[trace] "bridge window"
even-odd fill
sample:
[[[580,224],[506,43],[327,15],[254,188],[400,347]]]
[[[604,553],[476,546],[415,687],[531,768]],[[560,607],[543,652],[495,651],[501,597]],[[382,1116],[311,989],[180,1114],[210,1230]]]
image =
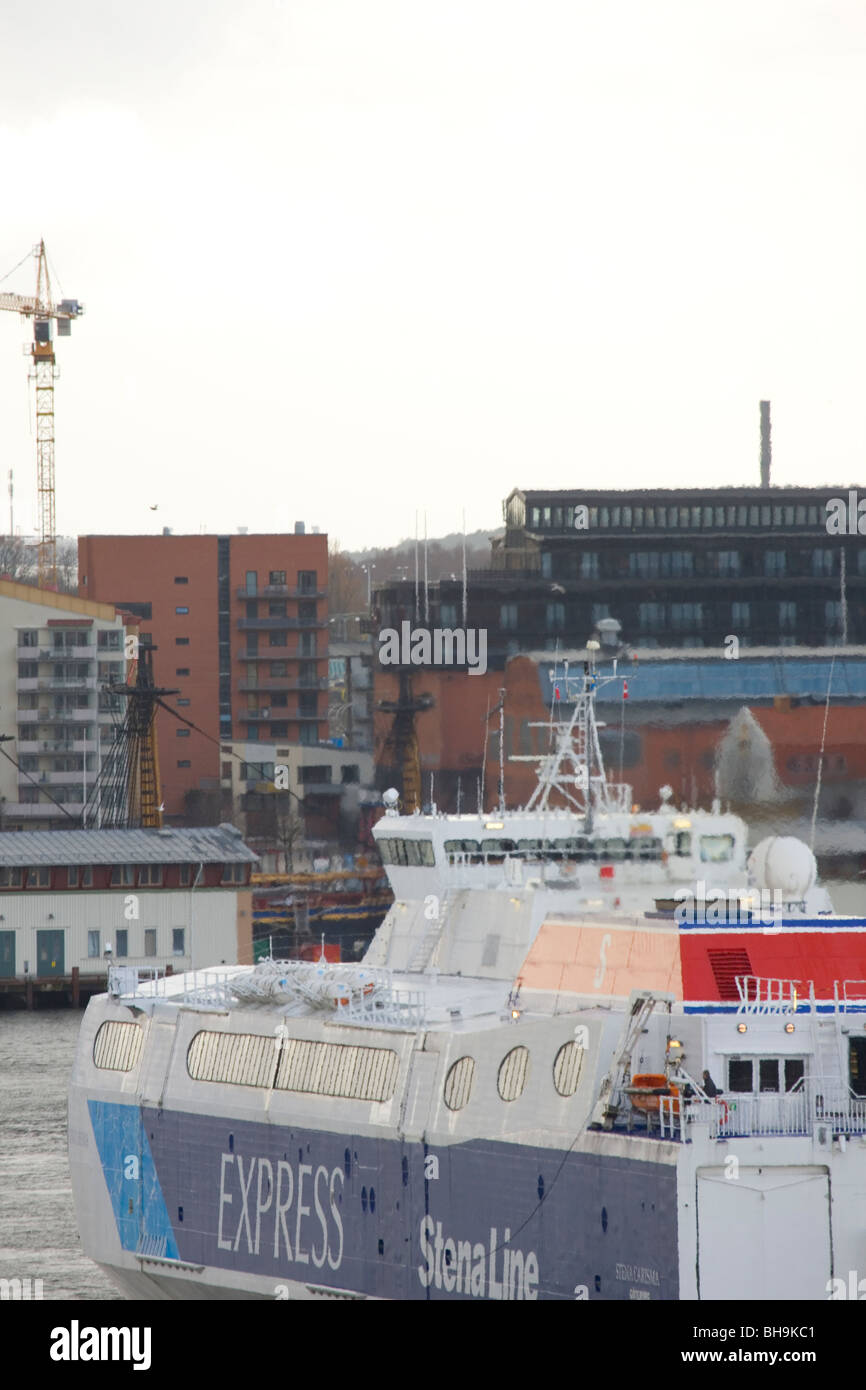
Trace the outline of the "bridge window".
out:
[[[753,1089],[753,1082],[752,1078],[753,1068],[752,1059],[743,1060],[739,1059],[731,1059],[728,1064],[728,1090],[737,1093],[751,1093]]]
[[[434,854],[431,840],[421,840],[407,839],[405,842],[406,861],[409,866],[419,866],[430,867],[434,865]]]
[[[758,1063],[759,1069],[759,1092],[779,1092],[779,1060],[775,1058],[761,1058]]]
[[[634,836],[630,842],[627,857],[640,861],[660,861],[662,849],[661,841],[657,838],[650,836]]]
[[[466,839],[467,840],[449,840],[444,843],[445,854],[450,858],[456,855],[478,856],[480,853],[480,845],[478,841]]]
[[[700,840],[700,855],[701,861],[714,863],[730,861],[733,857],[735,840],[732,835],[701,835]]]
[[[786,1093],[798,1088],[805,1074],[805,1060],[800,1058],[759,1057],[761,1058],[728,1059],[728,1090],[733,1093],[758,1093],[778,1094],[783,1086]]]

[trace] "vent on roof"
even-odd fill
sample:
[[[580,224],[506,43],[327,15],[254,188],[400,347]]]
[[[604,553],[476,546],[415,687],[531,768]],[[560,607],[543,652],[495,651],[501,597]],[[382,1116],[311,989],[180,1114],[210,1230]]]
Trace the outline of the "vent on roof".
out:
[[[712,969],[720,1000],[725,1001],[738,1001],[740,997],[736,982],[737,976],[752,975],[753,971],[748,954],[744,949],[733,949],[729,950],[708,950],[708,957]]]

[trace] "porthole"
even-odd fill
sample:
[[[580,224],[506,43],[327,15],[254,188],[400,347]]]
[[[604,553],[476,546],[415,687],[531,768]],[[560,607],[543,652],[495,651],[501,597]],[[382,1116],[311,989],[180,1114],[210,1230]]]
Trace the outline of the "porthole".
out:
[[[473,1084],[475,1065],[474,1059],[468,1056],[459,1059],[451,1066],[446,1077],[444,1088],[444,1097],[447,1107],[453,1111],[458,1111],[465,1107],[469,1100]]]
[[[585,1049],[571,1039],[559,1049],[554,1062],[553,1077],[555,1088],[559,1095],[566,1098],[574,1095],[578,1085],[583,1063]]]
[[[498,1071],[497,1086],[500,1097],[506,1101],[514,1101],[523,1093],[528,1075],[529,1063],[529,1052],[526,1047],[518,1046],[510,1051],[503,1060]]]

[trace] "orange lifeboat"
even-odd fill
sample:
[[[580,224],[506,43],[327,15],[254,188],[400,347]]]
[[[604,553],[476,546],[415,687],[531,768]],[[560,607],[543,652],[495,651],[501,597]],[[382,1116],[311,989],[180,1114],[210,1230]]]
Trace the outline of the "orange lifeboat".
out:
[[[643,1113],[659,1113],[661,1098],[669,1096],[679,1097],[679,1088],[669,1082],[663,1074],[639,1074],[632,1077],[630,1085],[623,1088],[630,1099],[633,1107]],[[673,1105],[673,1113],[678,1115],[680,1108],[678,1098]]]

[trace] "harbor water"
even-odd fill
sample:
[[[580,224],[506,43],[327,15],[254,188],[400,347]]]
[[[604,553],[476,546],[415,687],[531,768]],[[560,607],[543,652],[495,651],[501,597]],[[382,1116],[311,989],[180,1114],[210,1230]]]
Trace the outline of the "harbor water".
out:
[[[67,1301],[117,1299],[122,1297],[113,1282],[82,1252],[73,1205],[67,1156],[67,1088],[83,1011],[72,1009],[0,1011],[0,1279],[41,1280],[43,1299]]]

